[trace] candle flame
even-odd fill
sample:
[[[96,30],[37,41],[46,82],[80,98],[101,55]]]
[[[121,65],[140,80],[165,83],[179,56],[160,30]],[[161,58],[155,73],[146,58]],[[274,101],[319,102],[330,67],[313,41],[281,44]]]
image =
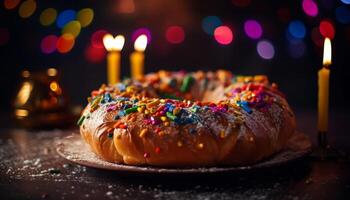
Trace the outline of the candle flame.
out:
[[[329,38],[325,38],[324,45],[323,60],[323,64],[324,66],[328,66],[331,65],[332,53],[331,42]]]
[[[118,35],[114,38],[111,34],[106,34],[103,38],[103,43],[107,51],[121,51],[124,45],[125,41],[125,40],[124,36],[120,35]]]
[[[144,51],[146,48],[147,44],[147,40],[148,40],[146,35],[143,34],[139,36],[135,41],[134,45],[134,49],[137,51]]]

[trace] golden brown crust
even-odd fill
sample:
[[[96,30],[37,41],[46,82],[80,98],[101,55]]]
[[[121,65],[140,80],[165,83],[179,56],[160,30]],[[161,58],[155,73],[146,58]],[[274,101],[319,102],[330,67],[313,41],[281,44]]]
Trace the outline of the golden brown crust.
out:
[[[144,112],[133,112],[125,116],[118,117],[120,111],[126,111],[120,106],[125,104],[109,102],[101,104],[95,109],[90,102],[82,116],[87,116],[81,125],[80,132],[86,143],[90,145],[92,150],[104,160],[132,165],[145,165],[169,167],[191,167],[221,165],[244,165],[257,162],[281,150],[295,130],[295,121],[294,116],[286,101],[280,94],[269,89],[265,94],[275,101],[269,102],[268,109],[252,108],[252,113],[233,104],[224,112],[210,111],[210,104],[205,108],[190,114],[194,114],[201,119],[193,123],[183,124],[168,120],[159,124],[146,123],[150,115]],[[230,100],[224,103],[231,103],[233,98],[224,96],[224,88],[221,84],[217,84],[221,79],[227,82],[223,72],[220,72],[220,79],[208,81],[214,82],[217,87],[213,89],[208,86],[201,93],[200,83],[206,75],[201,72],[194,75],[197,81],[192,87],[189,92],[193,99],[198,98],[217,103],[226,98]],[[151,91],[144,91],[153,97],[155,93]],[[247,84],[237,83],[235,87],[240,87]],[[151,100],[146,101],[147,98],[139,98],[149,103]],[[161,104],[150,110],[161,107]],[[112,106],[118,107],[112,110]]]

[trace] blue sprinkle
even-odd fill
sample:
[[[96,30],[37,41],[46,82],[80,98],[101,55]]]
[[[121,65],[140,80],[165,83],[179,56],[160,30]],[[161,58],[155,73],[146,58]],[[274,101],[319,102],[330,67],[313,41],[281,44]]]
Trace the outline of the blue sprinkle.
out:
[[[106,102],[111,102],[112,100],[112,98],[110,94],[108,93],[107,92],[104,96],[104,99],[102,99]]]
[[[124,109],[124,110],[130,107],[130,105],[128,104],[124,104],[126,105],[123,105],[122,109]]]
[[[248,102],[244,101],[243,102],[239,101],[236,103],[244,110],[248,113],[251,114],[253,112],[250,108],[248,104]]]
[[[118,116],[121,117],[125,116],[126,115],[125,111],[122,110],[118,112]]]

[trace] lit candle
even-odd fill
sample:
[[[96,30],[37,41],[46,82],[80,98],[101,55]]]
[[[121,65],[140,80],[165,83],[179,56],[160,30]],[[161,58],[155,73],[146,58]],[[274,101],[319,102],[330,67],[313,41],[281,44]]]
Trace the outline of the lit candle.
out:
[[[325,134],[328,130],[328,120],[329,88],[329,83],[330,71],[329,67],[331,64],[331,57],[332,53],[331,46],[331,42],[329,38],[326,38],[324,42],[323,64],[323,65],[322,69],[318,71],[318,130],[320,134]]]
[[[105,47],[108,52],[107,57],[107,78],[108,84],[115,84],[119,82],[120,80],[120,51],[122,50],[125,41],[124,36],[120,35],[118,35],[114,38],[111,34],[106,34],[103,38],[103,43]]]
[[[147,44],[147,36],[145,35],[141,35],[135,40],[134,47],[135,51],[131,54],[130,58],[131,68],[131,74],[133,79],[140,79],[143,77],[144,71],[144,53],[143,53],[146,48]]]

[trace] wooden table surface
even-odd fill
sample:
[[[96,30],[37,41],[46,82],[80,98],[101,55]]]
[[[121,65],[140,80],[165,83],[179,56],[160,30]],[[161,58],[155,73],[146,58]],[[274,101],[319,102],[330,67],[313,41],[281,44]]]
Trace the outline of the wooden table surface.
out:
[[[322,161],[311,157],[282,166],[261,170],[239,173],[193,176],[194,175],[177,176],[133,175],[87,168],[83,166],[71,164],[59,156],[55,150],[55,144],[59,139],[76,131],[76,130],[31,131],[15,128],[1,128],[0,133],[0,199],[192,199],[294,199],[350,199],[350,160],[348,156]],[[347,119],[345,110],[331,113],[330,136],[330,143],[346,152],[350,152],[350,136],[346,128]],[[315,112],[309,111],[296,112],[299,129],[316,139]]]

